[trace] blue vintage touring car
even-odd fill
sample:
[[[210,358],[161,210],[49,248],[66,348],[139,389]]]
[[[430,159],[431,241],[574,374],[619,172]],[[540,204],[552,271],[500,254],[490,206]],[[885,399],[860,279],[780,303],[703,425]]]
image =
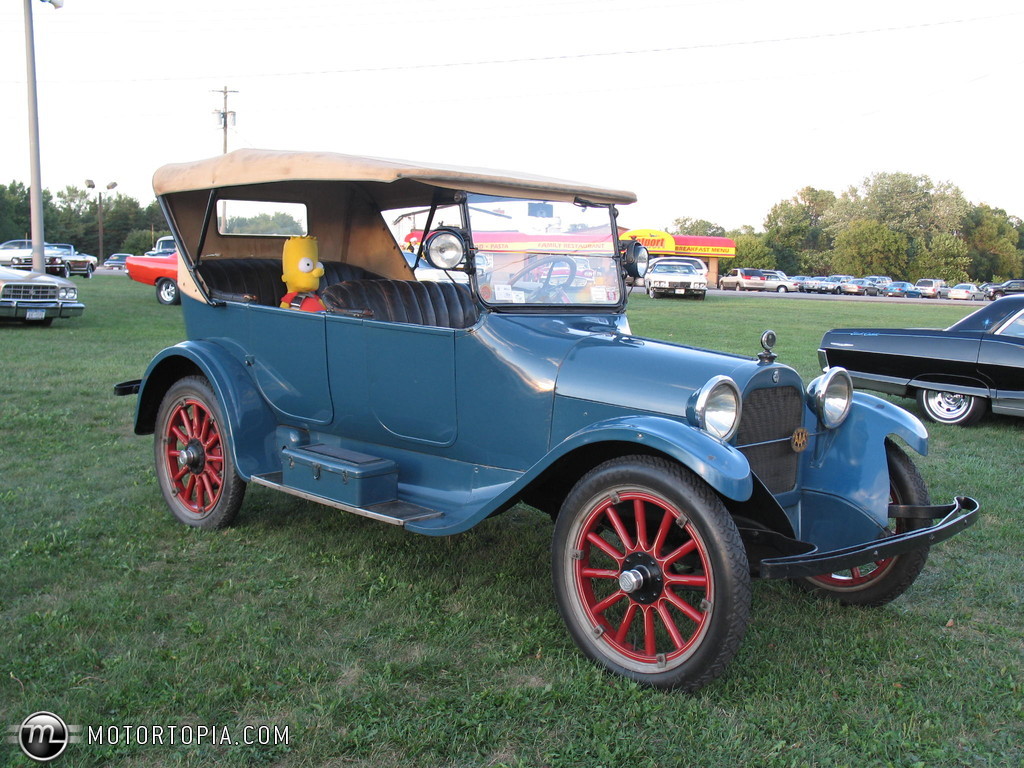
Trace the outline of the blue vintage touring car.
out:
[[[637,242],[619,242],[615,206],[635,201],[633,194],[539,177],[324,153],[241,150],[217,158],[160,168],[153,185],[178,243],[180,288],[188,340],[157,353],[142,379],[117,385],[119,394],[138,394],[135,432],[155,435],[155,472],[172,513],[185,524],[212,529],[233,521],[249,482],[430,535],[455,535],[523,500],[553,517],[552,579],[559,611],[580,650],[608,669],[650,685],[694,690],[720,675],[738,648],[749,620],[752,578],[786,578],[845,603],[878,606],[902,594],[922,570],[930,546],[972,524],[979,505],[966,496],[933,507],[920,474],[892,436],[924,454],[928,436],[917,418],[883,400],[854,392],[848,372],[834,367],[805,387],[795,370],[776,362],[773,333],[766,331],[756,360],[633,336],[626,315],[625,275],[642,275],[647,255]],[[294,268],[321,277],[312,303],[297,301],[282,278],[282,258],[298,238],[305,253]],[[413,270],[420,261],[468,280],[417,282]],[[416,259],[405,259],[403,246],[417,243]]]

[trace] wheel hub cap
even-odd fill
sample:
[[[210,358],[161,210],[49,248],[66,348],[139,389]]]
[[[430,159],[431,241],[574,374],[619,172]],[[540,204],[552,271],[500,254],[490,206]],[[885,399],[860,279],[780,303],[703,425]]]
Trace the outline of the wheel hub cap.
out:
[[[180,451],[177,459],[179,467],[183,468],[195,473],[201,470],[205,463],[205,456],[201,445],[197,442],[193,441]]]
[[[640,603],[646,604],[653,603],[661,596],[664,585],[664,576],[655,559],[645,552],[636,552],[626,557],[623,563],[623,569],[618,578],[620,588],[634,600]]]

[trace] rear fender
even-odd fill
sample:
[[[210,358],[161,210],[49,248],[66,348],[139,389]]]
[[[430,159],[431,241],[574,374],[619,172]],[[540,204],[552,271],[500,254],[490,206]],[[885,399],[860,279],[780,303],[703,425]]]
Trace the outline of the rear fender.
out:
[[[266,473],[280,468],[275,445],[276,420],[243,365],[217,345],[210,342],[186,341],[162,351],[151,361],[140,387],[135,423],[135,434],[153,434],[155,427],[157,412],[165,394],[174,383],[185,376],[201,374],[210,382],[227,423],[223,426],[238,474],[247,482],[252,475]]]
[[[567,437],[548,456],[547,465],[580,448],[602,442],[633,443],[644,448],[643,452],[656,451],[669,456],[693,471],[721,495],[737,501],[749,499],[753,491],[753,477],[746,457],[734,448],[719,441],[693,426],[667,418],[647,415],[632,415],[597,422]]]

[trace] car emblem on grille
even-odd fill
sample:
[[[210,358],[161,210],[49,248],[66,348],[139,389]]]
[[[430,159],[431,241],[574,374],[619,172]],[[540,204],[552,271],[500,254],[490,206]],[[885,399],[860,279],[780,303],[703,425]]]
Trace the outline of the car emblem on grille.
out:
[[[807,448],[808,444],[809,435],[806,429],[802,427],[798,427],[794,432],[791,438],[791,446],[794,452],[801,453]]]

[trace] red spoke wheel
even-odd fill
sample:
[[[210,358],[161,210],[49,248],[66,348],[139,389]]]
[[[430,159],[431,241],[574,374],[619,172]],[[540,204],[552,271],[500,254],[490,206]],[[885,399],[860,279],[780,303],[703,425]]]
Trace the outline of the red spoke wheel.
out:
[[[223,422],[215,395],[204,377],[194,376],[179,380],[167,392],[159,408],[155,444],[155,458],[158,480],[165,499],[173,514],[187,525],[206,528],[218,528],[229,524],[237,513],[244,496],[245,484],[235,473],[233,461],[222,426]]]
[[[714,492],[684,467],[664,459],[636,455],[609,461],[585,475],[567,497],[555,524],[553,554],[553,579],[559,610],[575,642],[586,655],[616,673],[656,687],[695,690],[721,675],[738,648],[749,620],[751,589],[747,558],[735,524]]]
[[[903,593],[914,582],[926,563],[929,549],[922,549],[868,563],[843,571],[808,578],[797,582],[816,593],[849,605],[874,606],[888,603]],[[911,459],[893,442],[887,439],[885,444],[890,480],[890,503],[904,505],[926,505],[930,503],[927,487]],[[890,521],[890,528],[881,535],[886,536],[930,526],[932,521],[924,519],[897,518]]]

